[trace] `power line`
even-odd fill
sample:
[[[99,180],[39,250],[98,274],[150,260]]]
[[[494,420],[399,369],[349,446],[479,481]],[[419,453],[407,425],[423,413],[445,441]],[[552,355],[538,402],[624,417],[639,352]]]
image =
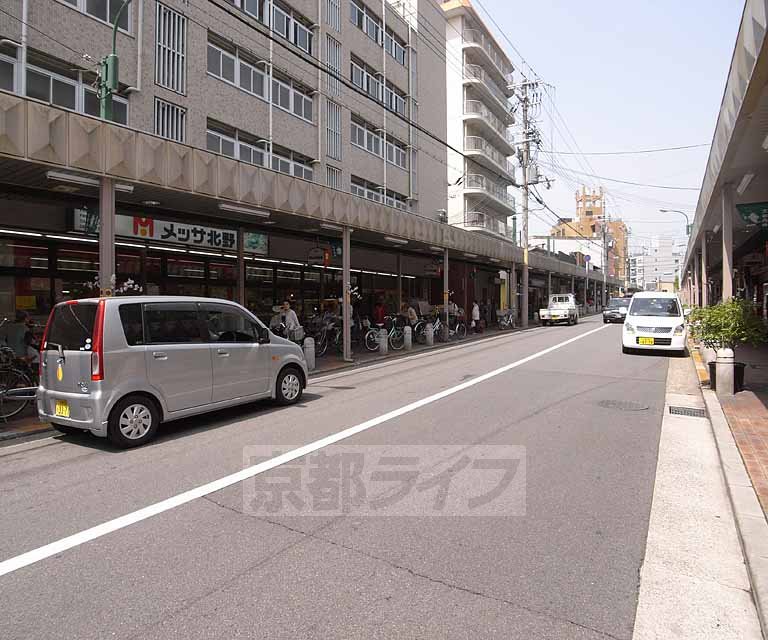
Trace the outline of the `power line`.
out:
[[[665,152],[689,149],[705,147],[709,147],[710,143],[702,143],[704,144],[689,145],[672,147],[624,151],[598,152],[580,152],[579,154],[568,151],[542,150],[544,153],[560,155],[573,155],[596,156],[628,155],[641,154],[647,154]]]
[[[598,175],[591,173],[578,171],[571,169],[567,169],[565,170],[575,174],[583,175],[602,180],[635,186],[672,190],[680,190],[699,191],[698,187],[693,188],[689,187],[685,187],[662,185],[658,185],[628,181]],[[547,167],[547,163],[542,163]]]

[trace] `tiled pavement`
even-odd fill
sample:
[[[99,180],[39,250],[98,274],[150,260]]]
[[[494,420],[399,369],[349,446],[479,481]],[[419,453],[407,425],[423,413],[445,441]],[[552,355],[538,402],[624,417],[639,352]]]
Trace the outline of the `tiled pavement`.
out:
[[[746,364],[745,375],[745,390],[729,398],[720,398],[720,402],[764,512],[768,518],[768,344],[756,347],[742,346],[736,350],[736,360]],[[693,351],[694,359],[701,383],[708,384],[708,371],[701,361],[698,351]]]

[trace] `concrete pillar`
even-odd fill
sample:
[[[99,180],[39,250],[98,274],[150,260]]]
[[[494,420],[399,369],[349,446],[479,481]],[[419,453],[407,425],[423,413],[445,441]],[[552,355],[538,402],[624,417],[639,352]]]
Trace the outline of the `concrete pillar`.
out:
[[[308,370],[313,371],[316,365],[315,342],[313,338],[309,337],[304,339],[303,345],[303,349]]]
[[[511,273],[511,307],[513,311],[513,316],[517,319],[518,307],[517,282],[517,273],[515,265],[513,263]]]
[[[724,397],[733,396],[735,391],[734,353],[732,349],[727,348],[718,349],[717,354],[715,367],[716,371],[716,394],[720,397]]]
[[[701,246],[701,294],[702,306],[708,306],[708,288],[707,284],[708,280],[707,273],[707,255],[706,232],[702,233]]]
[[[693,258],[694,265],[693,266],[693,293],[692,304],[696,305],[696,306],[700,305],[700,297],[699,280],[701,272],[699,256],[698,252],[694,251]]]
[[[570,292],[575,296],[576,291],[575,290],[575,276],[572,275],[571,278]]]
[[[406,326],[403,328],[404,334],[404,347],[406,351],[412,350],[412,326]]]
[[[552,273],[548,271],[547,278],[547,304],[549,300],[549,298],[553,293],[552,290]]]
[[[733,297],[733,216],[734,212],[733,193],[732,186],[728,184],[723,186],[722,191],[722,265],[723,272],[722,277],[722,300],[725,301]]]
[[[402,254],[398,251],[397,258],[397,306],[396,313],[400,313],[403,304],[402,291]]]
[[[446,248],[443,255],[443,298],[445,322],[443,331],[447,339],[449,328],[449,312],[448,308],[449,296],[449,250]]]
[[[348,362],[352,362],[351,339],[352,313],[352,307],[350,294],[351,284],[350,267],[351,269],[351,241],[350,243],[351,230],[348,226],[344,226],[342,233],[342,279],[343,297],[342,313],[343,321],[343,359]]]
[[[529,297],[529,279],[528,256],[528,251],[527,247],[524,247],[524,261],[522,269],[520,302],[521,310],[521,328],[527,328],[529,323],[528,299]]]
[[[237,253],[237,297],[239,304],[246,306],[246,272],[244,254],[244,238],[245,232],[243,227],[238,228]],[[314,346],[313,348],[313,355],[314,353]]]
[[[112,280],[115,275],[115,195],[114,180],[110,178],[102,178],[100,183],[99,196],[99,268],[100,296],[109,296],[113,295],[114,284]]]

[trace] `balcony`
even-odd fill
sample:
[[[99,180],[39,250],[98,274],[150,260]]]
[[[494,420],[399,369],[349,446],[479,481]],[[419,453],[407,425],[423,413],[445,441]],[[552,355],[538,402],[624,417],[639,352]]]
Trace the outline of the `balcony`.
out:
[[[512,77],[513,67],[506,58],[497,48],[492,39],[479,30],[473,29],[465,29],[463,32],[463,45],[465,49],[468,49],[480,51],[484,57],[492,66],[500,81],[507,85],[512,84]]]
[[[500,236],[507,237],[507,227],[506,223],[484,212],[476,211],[467,211],[464,215],[463,227],[468,230],[483,232],[496,236]]]
[[[465,122],[473,122],[483,129],[485,133],[491,135],[502,151],[510,155],[514,155],[514,140],[512,135],[508,130],[506,124],[499,118],[482,102],[478,100],[466,100],[464,103],[464,118]],[[515,122],[511,117],[511,123]]]
[[[503,215],[514,215],[515,211],[515,201],[513,197],[509,196],[505,187],[497,184],[486,176],[477,174],[467,174],[464,186],[464,190],[467,195],[480,195],[490,205],[494,206],[501,211]]]
[[[501,174],[501,178],[506,178],[509,182],[514,183],[514,177],[515,171],[514,167],[503,154],[485,139],[479,136],[465,136],[464,143],[464,153],[480,164],[485,167],[490,171]]]
[[[464,82],[477,87],[491,100],[495,100],[506,114],[509,110],[508,97],[504,91],[499,87],[485,70],[481,66],[473,64],[464,64]]]

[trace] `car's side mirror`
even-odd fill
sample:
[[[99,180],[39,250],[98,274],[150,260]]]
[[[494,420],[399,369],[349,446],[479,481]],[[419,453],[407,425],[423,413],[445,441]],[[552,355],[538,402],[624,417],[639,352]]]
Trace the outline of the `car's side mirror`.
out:
[[[270,332],[267,327],[257,326],[257,330],[258,342],[261,344],[270,343]]]
[[[685,317],[689,316],[692,310],[691,308],[687,308],[685,309],[684,310],[684,315]]]

